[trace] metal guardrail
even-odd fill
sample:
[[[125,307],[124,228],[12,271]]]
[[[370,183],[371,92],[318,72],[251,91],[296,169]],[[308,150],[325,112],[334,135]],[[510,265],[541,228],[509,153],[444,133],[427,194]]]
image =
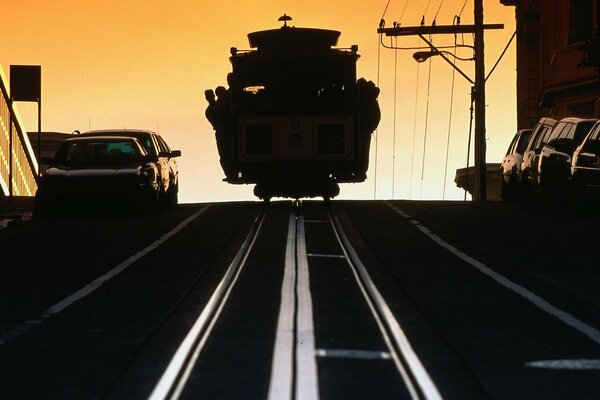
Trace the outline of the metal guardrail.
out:
[[[1,91],[0,100],[0,188],[3,195],[7,196],[11,195],[18,196],[34,196],[37,189],[37,185],[38,163],[29,140],[24,130],[18,111],[13,107],[12,114],[10,108],[11,104],[8,89],[8,83],[2,67],[0,64],[0,87]],[[11,174],[11,161],[12,163],[12,177]]]

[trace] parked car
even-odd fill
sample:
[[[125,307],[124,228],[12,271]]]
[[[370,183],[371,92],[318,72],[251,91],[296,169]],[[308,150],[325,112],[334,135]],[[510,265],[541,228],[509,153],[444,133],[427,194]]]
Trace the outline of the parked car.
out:
[[[501,196],[504,201],[513,201],[520,198],[520,190],[521,166],[524,152],[530,140],[533,130],[531,129],[525,129],[523,130],[519,130],[514,136],[502,161],[501,168]]]
[[[539,192],[538,177],[538,172],[539,156],[543,147],[549,138],[553,128],[558,122],[557,117],[542,117],[535,126],[532,133],[531,138],[524,152],[521,167],[521,174],[520,178],[521,188],[521,192],[524,196],[529,197]]]
[[[600,122],[597,122],[592,128],[581,144],[575,150],[573,154],[571,165],[570,192],[571,199],[578,203],[600,206],[599,200],[600,198]]]
[[[160,203],[173,208],[178,202],[179,183],[178,176],[178,168],[176,158],[181,156],[181,150],[171,150],[163,138],[158,134],[154,132],[146,130],[137,130],[123,129],[121,130],[96,130],[82,133],[78,136],[84,137],[99,136],[110,136],[133,137],[139,140],[149,154],[158,157],[159,170],[160,174],[160,187],[159,191]]]
[[[157,156],[149,154],[137,139],[129,137],[77,137],[66,139],[59,147],[54,157],[44,160],[49,166],[39,182],[35,200],[35,215],[40,218],[60,209],[70,210],[79,209],[87,210],[99,206],[106,206],[112,209],[121,209],[129,206],[133,206],[146,212],[153,210],[157,207],[160,187],[159,176],[159,165]]]
[[[563,197],[567,192],[569,183],[571,176],[571,169],[572,157],[575,150],[581,143],[598,119],[586,119],[571,117],[561,119],[559,123],[555,126],[546,145],[542,149],[539,160],[538,173],[538,181],[542,194],[547,198]]]

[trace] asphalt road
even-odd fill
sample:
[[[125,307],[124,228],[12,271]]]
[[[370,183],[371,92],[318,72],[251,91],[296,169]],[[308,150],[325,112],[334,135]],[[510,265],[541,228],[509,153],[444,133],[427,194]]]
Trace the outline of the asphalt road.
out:
[[[600,399],[600,277],[597,227],[600,217],[553,209],[502,203],[422,202],[343,202],[330,203],[353,247],[442,399]],[[98,215],[80,215],[39,222],[22,222],[0,231],[0,399],[34,399],[148,398],[172,357],[215,291],[264,205],[250,202],[187,205],[150,217]],[[312,358],[316,366],[315,389],[320,399],[411,398],[406,383],[390,359],[388,347],[338,243],[324,202],[304,202],[299,209],[305,240],[309,294],[296,290],[299,303],[310,297]],[[262,227],[235,284],[194,364],[180,397],[211,399],[267,399],[271,390],[288,259],[290,221],[294,220],[292,202],[274,202],[268,207]],[[302,365],[292,380],[303,382]],[[293,336],[304,337],[302,329]]]

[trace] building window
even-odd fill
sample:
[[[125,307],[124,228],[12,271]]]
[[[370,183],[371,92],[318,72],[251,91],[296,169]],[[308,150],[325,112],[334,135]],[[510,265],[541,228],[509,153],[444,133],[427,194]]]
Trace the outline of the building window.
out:
[[[594,11],[593,13],[593,0],[569,0],[569,43],[575,43],[584,41],[590,39],[592,36]]]

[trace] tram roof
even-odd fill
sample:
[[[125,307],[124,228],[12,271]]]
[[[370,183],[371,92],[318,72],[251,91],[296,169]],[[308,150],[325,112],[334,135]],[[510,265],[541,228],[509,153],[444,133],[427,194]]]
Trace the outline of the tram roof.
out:
[[[340,32],[332,30],[309,28],[300,28],[285,26],[279,29],[275,29],[253,32],[248,34],[249,42],[250,46],[257,49],[262,52],[278,52],[284,50],[304,50],[319,51],[328,50],[337,45]]]

